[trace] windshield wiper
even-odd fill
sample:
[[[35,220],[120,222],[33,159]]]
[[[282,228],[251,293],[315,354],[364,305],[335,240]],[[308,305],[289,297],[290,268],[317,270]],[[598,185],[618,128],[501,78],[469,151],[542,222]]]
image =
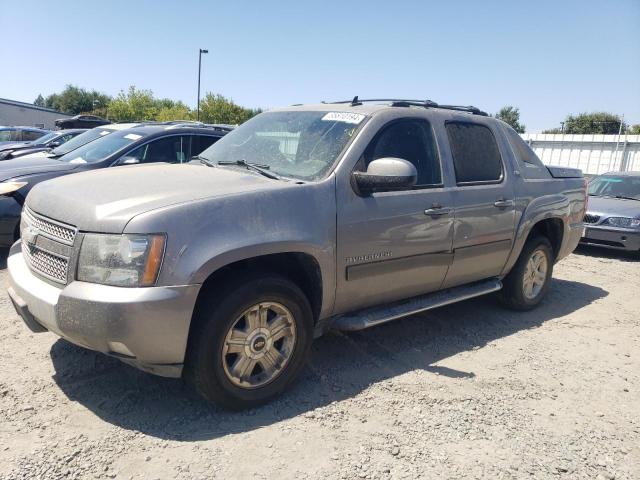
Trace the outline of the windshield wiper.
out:
[[[614,195],[613,197],[615,198],[624,199],[640,201],[640,198],[627,196],[619,195]]]
[[[268,165],[259,164],[246,162],[245,160],[241,159],[242,160],[230,161],[219,161],[217,165],[236,165],[245,167],[248,170],[254,171],[268,178],[278,180],[282,180],[282,178],[275,174],[266,170],[271,167]]]
[[[199,159],[201,163],[209,167],[214,167],[216,166],[215,162],[212,161],[205,157],[198,155],[195,156],[191,158]]]

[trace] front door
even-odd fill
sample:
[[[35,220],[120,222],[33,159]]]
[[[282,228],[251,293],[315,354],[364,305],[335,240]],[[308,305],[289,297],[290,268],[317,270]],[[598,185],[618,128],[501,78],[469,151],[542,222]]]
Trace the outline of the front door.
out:
[[[403,119],[394,121],[383,127],[367,148],[356,168],[363,171],[372,160],[387,157],[401,158],[410,162],[416,167],[418,174],[417,185],[409,191],[380,192],[367,196],[358,196],[350,185],[345,184],[338,193],[337,244],[337,285],[335,314],[359,308],[388,302],[440,289],[452,257],[453,205],[451,193],[443,188],[441,165],[431,125],[425,119]]]
[[[454,256],[453,263],[447,274],[444,286],[451,287],[499,275],[503,268],[511,251],[515,229],[515,194],[512,182],[507,181],[507,172],[495,136],[491,129],[487,126],[467,121],[452,121],[445,124],[453,161],[456,178],[456,186],[453,190],[453,202],[455,206],[455,222],[453,242]]]

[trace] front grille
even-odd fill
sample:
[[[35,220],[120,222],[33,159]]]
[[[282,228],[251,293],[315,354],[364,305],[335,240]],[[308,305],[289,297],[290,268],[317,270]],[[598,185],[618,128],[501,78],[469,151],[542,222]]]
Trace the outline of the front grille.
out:
[[[43,234],[68,245],[72,245],[76,234],[76,228],[46,219],[32,212],[27,208],[24,209],[24,214],[27,218],[29,223],[32,227],[36,228]]]
[[[24,207],[22,216],[21,229],[21,234],[23,246],[22,250],[26,263],[32,271],[51,281],[63,284],[67,283],[69,276],[70,264],[69,260],[77,231],[75,227],[46,218]]]
[[[589,224],[594,224],[598,222],[600,218],[601,217],[597,215],[587,214],[584,217],[584,223]]]
[[[28,265],[36,272],[54,281],[61,283],[66,284],[67,280],[68,264],[68,259],[52,254],[31,244],[27,244],[22,250]]]

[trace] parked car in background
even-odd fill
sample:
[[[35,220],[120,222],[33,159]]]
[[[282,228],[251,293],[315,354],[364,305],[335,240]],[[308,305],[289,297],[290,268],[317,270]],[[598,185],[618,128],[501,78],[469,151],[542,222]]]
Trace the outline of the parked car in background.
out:
[[[49,130],[23,126],[17,126],[15,127],[0,127],[0,146],[7,145],[10,143],[16,143],[32,141],[41,137],[50,132]]]
[[[50,132],[35,140],[30,141],[17,144],[0,145],[0,160],[4,160],[42,151],[49,150],[60,146],[73,138],[86,131],[86,129],[68,129]]]
[[[87,130],[79,135],[73,138],[62,145],[53,149],[40,151],[23,155],[19,158],[28,159],[59,158],[80,147],[90,142],[114,132],[138,126],[141,123],[122,123],[120,124],[111,124]]]
[[[550,287],[554,264],[574,250],[582,234],[586,192],[581,170],[546,167],[512,128],[472,107],[441,107],[432,102],[390,101],[380,105],[356,100],[352,102],[291,107],[259,114],[227,135],[188,165],[151,165],[74,175],[37,185],[27,199],[22,222],[23,239],[12,247],[8,260],[10,296],[20,316],[33,331],[50,330],[72,342],[108,354],[144,370],[166,376],[183,376],[207,399],[235,409],[262,404],[287,388],[304,367],[313,340],[329,329],[360,330],[424,310],[498,291],[504,304],[519,311],[537,307]],[[112,135],[103,141],[123,142],[127,134],[151,128],[143,127]],[[122,151],[120,161],[141,156]],[[83,163],[94,157],[85,151],[78,157]]]
[[[55,156],[56,149],[49,154],[34,158],[27,156],[0,162],[0,246],[10,246],[18,237],[19,231],[18,226],[23,204],[28,193],[35,185],[46,180],[78,172],[132,164],[156,162],[182,163],[190,160],[191,156],[197,155],[227,133],[230,129],[215,127],[199,127],[176,125],[142,125],[131,128],[114,131],[114,125],[93,129],[77,137],[69,142],[79,139],[86,134],[97,130],[101,136],[61,156]]]
[[[111,123],[110,121],[95,115],[77,115],[70,118],[59,119],[54,122],[56,126],[61,129],[72,128],[93,128],[99,126],[106,125]]]
[[[593,178],[589,184],[589,202],[584,221],[586,227],[584,235],[581,239],[581,243],[596,246],[629,251],[640,252],[640,172],[611,172]]]

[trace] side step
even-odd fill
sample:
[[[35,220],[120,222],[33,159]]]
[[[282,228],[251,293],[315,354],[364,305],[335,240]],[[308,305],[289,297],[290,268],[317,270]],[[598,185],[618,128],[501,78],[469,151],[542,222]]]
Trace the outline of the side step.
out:
[[[355,331],[364,329],[410,315],[497,291],[503,287],[499,279],[490,279],[462,286],[452,288],[377,307],[371,307],[358,311],[336,316],[332,324],[332,328],[345,331]]]

